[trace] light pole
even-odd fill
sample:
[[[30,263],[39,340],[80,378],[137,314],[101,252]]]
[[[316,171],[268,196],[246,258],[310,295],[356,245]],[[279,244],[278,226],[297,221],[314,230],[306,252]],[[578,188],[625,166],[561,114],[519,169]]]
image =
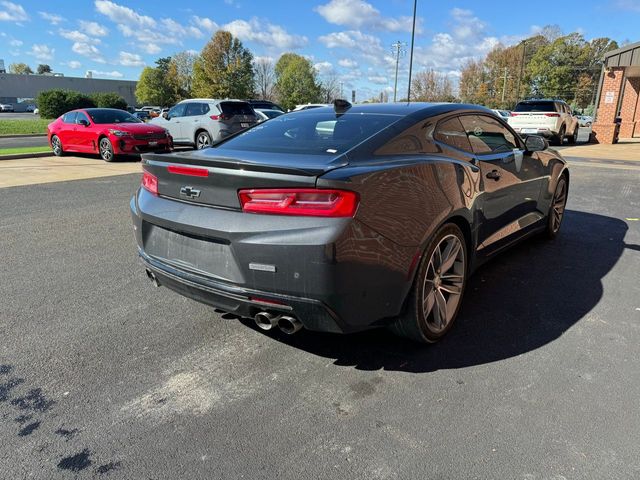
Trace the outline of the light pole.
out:
[[[400,55],[406,53],[403,48],[407,44],[398,40],[390,46],[395,50],[396,60],[395,72],[394,93],[394,102],[396,102],[397,96],[397,90],[398,70]]]
[[[416,22],[417,0],[414,0],[413,19],[411,42],[410,53],[409,72],[407,102],[411,101],[410,95],[411,95],[412,66],[413,58],[414,46],[415,28]],[[396,76],[397,79],[397,73]]]

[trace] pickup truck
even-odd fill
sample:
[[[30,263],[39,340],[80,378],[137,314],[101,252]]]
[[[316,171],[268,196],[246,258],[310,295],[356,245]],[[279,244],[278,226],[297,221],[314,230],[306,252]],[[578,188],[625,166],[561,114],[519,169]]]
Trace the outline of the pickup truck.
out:
[[[566,137],[569,144],[575,144],[577,140],[579,127],[578,118],[572,114],[572,109],[562,100],[527,100],[519,102],[507,120],[510,126],[519,134],[524,137],[531,134],[544,136],[556,145],[562,145]]]

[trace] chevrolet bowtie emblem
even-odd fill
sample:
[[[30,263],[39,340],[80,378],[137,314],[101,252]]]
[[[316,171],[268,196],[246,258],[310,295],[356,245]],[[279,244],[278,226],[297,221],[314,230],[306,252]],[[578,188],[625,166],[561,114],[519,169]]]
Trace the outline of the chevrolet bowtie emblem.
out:
[[[194,199],[199,197],[201,192],[197,189],[195,189],[189,186],[185,186],[180,189],[180,194],[185,197],[190,199]]]

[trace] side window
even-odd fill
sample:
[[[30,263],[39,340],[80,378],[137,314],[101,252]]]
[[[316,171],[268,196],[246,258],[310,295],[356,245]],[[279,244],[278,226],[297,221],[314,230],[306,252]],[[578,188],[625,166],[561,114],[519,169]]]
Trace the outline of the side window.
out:
[[[209,105],[202,103],[197,103],[193,102],[195,103],[190,103],[186,104],[186,108],[184,116],[197,116],[206,114],[209,110]]]
[[[429,147],[434,147],[431,143],[426,140],[426,132],[428,125],[423,120],[395,136],[374,152],[375,155],[406,155],[426,153],[434,153],[429,151]]]
[[[473,152],[471,145],[466,132],[461,123],[459,117],[454,117],[439,123],[434,133],[434,138],[438,141],[455,148],[468,152]]]
[[[77,112],[70,112],[63,115],[62,120],[65,123],[69,124],[73,124],[76,122],[76,118]]]
[[[178,104],[170,109],[168,113],[168,116],[172,118],[184,116],[186,104]]]
[[[479,154],[487,154],[508,152],[519,147],[517,142],[513,134],[509,130],[496,120],[488,116],[482,115],[462,115],[460,120],[467,134],[474,153]]]
[[[76,119],[76,123],[79,124],[81,123],[81,120],[85,120],[88,125],[90,123],[88,117],[82,112],[78,112],[77,115]]]

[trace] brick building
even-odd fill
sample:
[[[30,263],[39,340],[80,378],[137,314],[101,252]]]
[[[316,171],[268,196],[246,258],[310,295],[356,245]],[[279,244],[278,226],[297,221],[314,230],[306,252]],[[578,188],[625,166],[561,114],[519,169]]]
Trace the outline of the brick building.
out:
[[[627,138],[640,137],[640,41],[607,53],[605,57],[598,92],[596,118],[592,128],[594,141],[598,143],[613,143],[616,139],[615,132],[619,125],[619,138]]]

